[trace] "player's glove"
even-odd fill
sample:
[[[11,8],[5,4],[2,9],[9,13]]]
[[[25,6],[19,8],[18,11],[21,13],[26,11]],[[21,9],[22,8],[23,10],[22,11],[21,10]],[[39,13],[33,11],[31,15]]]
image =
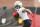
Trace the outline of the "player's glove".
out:
[[[35,15],[31,13],[32,18],[35,18]]]
[[[19,17],[19,13],[18,12],[14,12],[13,16],[17,18],[14,19],[18,19]]]

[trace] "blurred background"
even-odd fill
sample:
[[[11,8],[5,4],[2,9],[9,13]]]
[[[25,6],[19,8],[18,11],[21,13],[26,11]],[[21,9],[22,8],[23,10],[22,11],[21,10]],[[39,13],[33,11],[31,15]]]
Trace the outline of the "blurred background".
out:
[[[32,24],[31,27],[40,27],[40,0],[0,0],[0,26],[9,26],[7,27],[12,26],[13,27],[14,26],[18,27],[18,26],[22,25],[18,23],[19,22],[15,20],[12,15],[13,15],[14,11],[15,11],[14,8],[14,2],[19,1],[21,1],[23,4],[23,8],[24,6],[27,10],[27,8],[31,10],[33,13],[34,15],[35,13],[35,17],[33,21],[32,20]],[[2,18],[6,18],[7,20],[5,24],[2,24],[1,21]],[[31,17],[28,13],[28,15],[31,20]]]

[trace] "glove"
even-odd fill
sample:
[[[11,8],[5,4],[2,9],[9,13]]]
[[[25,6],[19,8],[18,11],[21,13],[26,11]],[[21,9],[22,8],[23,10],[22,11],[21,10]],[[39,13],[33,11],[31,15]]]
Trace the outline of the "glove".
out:
[[[22,24],[23,20],[20,18],[19,17],[18,23],[21,24]]]
[[[18,14],[18,12],[14,12],[13,16],[19,15]]]
[[[35,18],[35,15],[31,13],[32,18]]]
[[[18,12],[14,12],[13,16],[17,18],[19,17],[19,13]]]

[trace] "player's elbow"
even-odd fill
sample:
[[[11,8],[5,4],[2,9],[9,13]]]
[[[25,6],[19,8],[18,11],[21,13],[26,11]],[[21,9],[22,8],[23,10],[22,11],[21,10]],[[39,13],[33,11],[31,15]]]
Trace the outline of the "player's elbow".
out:
[[[26,12],[28,10],[23,9],[22,12]]]
[[[28,12],[31,14],[32,13],[31,10],[28,9]]]

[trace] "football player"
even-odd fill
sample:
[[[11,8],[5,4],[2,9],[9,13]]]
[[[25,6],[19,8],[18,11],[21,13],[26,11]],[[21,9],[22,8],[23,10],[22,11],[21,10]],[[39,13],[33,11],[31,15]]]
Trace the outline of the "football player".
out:
[[[22,7],[22,2],[18,1],[17,0],[14,4],[14,5],[16,12],[14,12],[13,17],[14,15],[14,19],[15,17],[17,21],[17,18],[21,17],[21,19],[22,19],[24,23],[23,27],[30,27],[30,24],[31,26],[30,20],[27,14],[27,12],[31,14],[32,18],[34,16],[30,10],[28,9],[24,9],[26,8]]]

